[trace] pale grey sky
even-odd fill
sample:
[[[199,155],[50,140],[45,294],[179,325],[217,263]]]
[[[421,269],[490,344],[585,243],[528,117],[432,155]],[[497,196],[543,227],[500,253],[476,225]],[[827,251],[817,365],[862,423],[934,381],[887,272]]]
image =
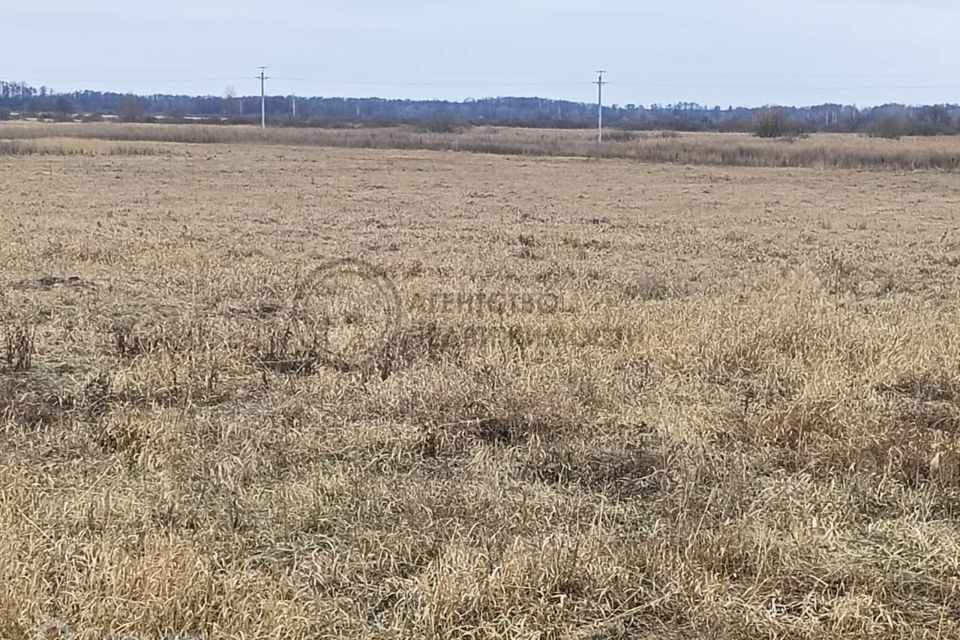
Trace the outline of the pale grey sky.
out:
[[[565,0],[411,1],[365,0],[338,3],[301,0],[238,0],[204,3],[178,0],[144,3],[114,0],[41,0],[34,3],[0,0],[4,36],[0,40],[0,78],[67,90],[85,88],[146,93],[222,94],[229,84],[241,94],[258,94],[257,65],[269,66],[268,93],[333,96],[460,99],[504,95],[595,101],[594,69],[609,70],[605,104],[696,102],[710,105],[815,104],[830,101],[859,104],[960,102],[960,58],[957,54],[960,3],[950,0],[806,0],[787,3],[767,0],[628,2],[624,0]]]

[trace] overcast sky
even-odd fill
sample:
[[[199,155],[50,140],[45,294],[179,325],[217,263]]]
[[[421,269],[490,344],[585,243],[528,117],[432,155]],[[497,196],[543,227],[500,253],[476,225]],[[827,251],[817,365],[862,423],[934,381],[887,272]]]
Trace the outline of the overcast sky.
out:
[[[39,2],[0,0],[4,36],[0,40],[0,79],[19,80],[64,91],[82,88],[149,93],[223,94],[228,85],[245,95],[258,94],[257,65],[269,66],[268,93],[331,96],[464,99],[492,96],[537,96],[585,101],[595,101],[594,69],[608,69],[605,104],[697,102],[710,105],[817,104],[829,101],[856,104],[960,102],[960,58],[957,54],[960,2],[949,0],[806,0],[787,3],[768,0],[629,2],[625,0],[408,0],[355,0],[341,3],[301,0],[232,0],[228,2],[82,0],[43,0]]]

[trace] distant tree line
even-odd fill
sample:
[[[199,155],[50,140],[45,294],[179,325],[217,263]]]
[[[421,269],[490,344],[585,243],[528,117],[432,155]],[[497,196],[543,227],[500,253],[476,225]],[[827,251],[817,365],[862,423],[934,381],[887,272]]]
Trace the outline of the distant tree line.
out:
[[[860,109],[852,105],[828,104],[806,107],[767,107],[757,108],[708,106],[684,102],[666,105],[614,105],[604,108],[604,122],[610,126],[631,129],[694,131],[750,131],[767,138],[816,132],[860,132],[887,137],[960,133],[960,105],[909,106],[896,104]],[[439,130],[482,124],[580,128],[593,126],[597,117],[595,104],[537,98],[503,97],[451,101],[362,98],[269,96],[266,101],[266,114],[273,123],[295,126],[382,125],[413,122]],[[236,96],[228,87],[224,96],[152,95],[141,96],[97,91],[55,92],[47,87],[35,88],[23,82],[0,82],[0,118],[29,117],[58,120],[97,120],[109,115],[128,121],[202,119],[213,122],[236,123],[259,121],[260,96]]]

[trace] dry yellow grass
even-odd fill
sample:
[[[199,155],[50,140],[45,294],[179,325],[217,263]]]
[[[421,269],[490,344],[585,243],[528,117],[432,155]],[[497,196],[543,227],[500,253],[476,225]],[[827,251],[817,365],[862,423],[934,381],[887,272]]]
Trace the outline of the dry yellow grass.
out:
[[[264,144],[417,150],[450,150],[497,154],[540,156],[573,156],[633,159],[646,162],[732,166],[833,168],[893,170],[928,170],[955,171],[960,169],[960,150],[955,137],[928,138],[876,139],[856,135],[818,134],[801,139],[759,139],[747,134],[608,131],[603,145],[597,145],[595,130],[526,129],[499,127],[474,127],[455,132],[431,132],[412,127],[362,128],[270,128],[265,131],[253,126],[179,125],[103,123],[44,123],[13,122],[0,125],[0,156],[5,155],[2,140],[27,140],[37,138],[70,138],[214,144]],[[32,145],[20,143],[18,149],[29,151]]]
[[[2,157],[0,396],[0,638],[26,638],[55,618],[90,637],[315,638],[954,638],[960,636],[960,336],[957,292],[960,245],[954,218],[960,190],[952,174],[648,165],[629,161],[248,145],[152,145],[150,155],[23,155]],[[339,257],[357,257],[384,268],[398,290],[404,312],[390,349],[373,370],[347,371],[318,364],[299,372],[272,365],[297,286],[316,265]],[[501,315],[422,301],[480,294],[562,299],[559,310],[509,309]]]

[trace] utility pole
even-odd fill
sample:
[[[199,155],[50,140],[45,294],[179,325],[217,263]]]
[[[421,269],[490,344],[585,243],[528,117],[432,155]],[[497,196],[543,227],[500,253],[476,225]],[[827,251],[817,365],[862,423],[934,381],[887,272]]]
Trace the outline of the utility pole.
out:
[[[597,71],[598,75],[598,81],[596,81],[598,88],[598,142],[602,143],[603,137],[603,132],[602,125],[603,127],[602,100],[602,89],[605,84],[607,84],[603,79],[603,75],[605,71],[601,70]]]
[[[258,68],[260,68],[260,74],[257,78],[261,81],[261,125],[264,130],[266,128],[265,117],[265,80],[269,78],[265,75],[265,71],[266,67],[262,66]]]
[[[296,119],[296,97],[297,96],[293,95],[291,96],[292,102],[292,115],[293,119]]]

